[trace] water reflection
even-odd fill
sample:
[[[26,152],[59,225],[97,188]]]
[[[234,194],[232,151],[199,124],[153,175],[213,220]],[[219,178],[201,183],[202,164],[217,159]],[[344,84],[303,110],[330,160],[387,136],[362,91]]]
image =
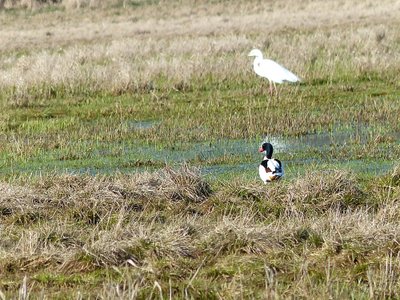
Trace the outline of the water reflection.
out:
[[[94,145],[88,141],[84,142],[80,141],[78,145],[82,152],[91,154],[86,157],[72,158],[68,160],[59,160],[63,149],[55,149],[52,154],[53,160],[32,159],[25,164],[3,168],[2,173],[63,172],[71,173],[110,174],[116,172],[131,173],[158,169],[167,164],[172,165],[187,162],[201,167],[203,173],[212,176],[241,175],[256,176],[258,164],[262,160],[258,149],[264,138],[235,140],[225,139],[196,143],[187,143],[177,144],[172,147],[163,147],[163,145],[147,145],[131,142],[112,143],[106,142],[98,142]],[[359,127],[336,129],[329,132],[312,134],[296,137],[270,136],[266,140],[272,143],[275,149],[274,155],[278,157],[286,157],[283,162],[287,171],[287,177],[294,176],[309,169],[310,164],[315,169],[344,168],[358,173],[375,174],[381,174],[386,172],[395,165],[393,161],[369,161],[361,159],[348,160],[336,159],[331,155],[332,147],[343,146],[356,147],[367,142],[372,143],[377,135],[384,136],[393,142],[384,151],[389,151],[395,141],[397,145],[400,138],[400,132],[383,132],[379,129],[366,127]],[[158,125],[157,121],[133,121],[128,125],[134,130],[146,130]],[[87,148],[93,149],[88,152]],[[317,155],[312,154],[318,151]]]

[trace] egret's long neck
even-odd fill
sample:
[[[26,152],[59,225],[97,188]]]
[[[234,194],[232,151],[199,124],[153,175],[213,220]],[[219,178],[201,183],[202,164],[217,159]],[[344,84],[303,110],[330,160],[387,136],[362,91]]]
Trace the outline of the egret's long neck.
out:
[[[253,63],[255,65],[262,61],[263,59],[262,55],[260,56],[256,56]]]

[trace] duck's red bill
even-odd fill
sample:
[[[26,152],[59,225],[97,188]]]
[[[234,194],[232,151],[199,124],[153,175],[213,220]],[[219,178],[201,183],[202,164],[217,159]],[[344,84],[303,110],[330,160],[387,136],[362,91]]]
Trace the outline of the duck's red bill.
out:
[[[259,149],[259,152],[264,152],[265,151],[261,146]]]

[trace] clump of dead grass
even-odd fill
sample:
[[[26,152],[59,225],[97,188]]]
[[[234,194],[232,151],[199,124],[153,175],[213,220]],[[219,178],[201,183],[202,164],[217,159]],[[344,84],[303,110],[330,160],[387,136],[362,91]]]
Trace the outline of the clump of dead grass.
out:
[[[120,203],[127,199],[144,199],[148,200],[161,198],[175,201],[182,200],[197,202],[201,202],[211,195],[211,188],[209,184],[201,175],[199,169],[185,165],[178,168],[165,167],[159,171],[151,173],[147,172],[129,175],[119,175],[114,177],[81,175],[64,175],[53,178],[49,178],[36,186],[50,198],[59,199],[60,204],[76,203],[100,201],[105,205],[112,203]]]
[[[2,216],[10,215],[16,212],[22,213],[27,211],[28,209],[32,207],[35,209],[37,209],[44,205],[45,205],[46,199],[44,196],[37,193],[30,187],[23,187],[2,182],[0,185],[0,212]]]
[[[211,195],[211,188],[209,184],[202,177],[198,169],[194,169],[184,164],[180,169],[166,168],[162,171],[162,175],[163,179],[160,188],[165,196],[170,199],[177,200],[185,200],[195,202],[200,202],[206,199]]]
[[[13,1],[5,0],[0,0],[0,10],[4,9],[25,9],[34,10],[39,9],[45,7],[64,7],[67,9],[80,9],[89,7],[90,8],[108,8],[114,6],[126,6],[127,0],[111,0],[106,1],[92,0],[11,0]],[[142,0],[138,2],[143,2]]]
[[[172,206],[187,203],[199,203],[208,199],[212,193],[210,185],[200,174],[199,170],[185,165],[176,169],[167,167],[157,172],[128,175],[120,175],[113,177],[66,174],[43,178],[33,186],[22,186],[5,183],[0,183],[0,213],[6,223],[33,224],[56,215],[61,216],[65,219],[69,219],[91,225],[98,224],[112,215],[124,211],[141,212],[147,204],[154,208],[160,203],[165,206]]]
[[[312,208],[314,210],[322,212],[330,208],[339,208],[344,209],[365,203],[364,199],[365,195],[359,185],[354,175],[347,171],[339,170],[331,170],[324,172],[312,172],[307,174],[302,178],[298,179],[288,187],[287,201],[299,208]]]
[[[391,174],[391,183],[392,185],[397,187],[400,186],[400,164],[397,164],[393,169],[392,173]]]

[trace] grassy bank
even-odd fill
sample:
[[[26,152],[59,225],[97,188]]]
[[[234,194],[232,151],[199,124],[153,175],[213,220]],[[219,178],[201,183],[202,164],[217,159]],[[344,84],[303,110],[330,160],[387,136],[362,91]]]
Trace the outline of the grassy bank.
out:
[[[270,185],[267,193],[263,185],[239,180],[211,185],[201,177],[196,169],[183,166],[179,169],[165,168],[157,172],[131,176],[117,174],[111,177],[73,176],[69,175],[48,177],[11,184],[1,183],[0,209],[2,214],[1,269],[1,290],[6,296],[15,297],[18,289],[34,299],[38,296],[100,298],[220,298],[278,298],[283,297],[330,298],[395,298],[399,296],[398,232],[399,168],[395,168],[382,177],[366,182],[360,182],[353,174],[335,170],[320,174],[313,174],[294,180]]]

